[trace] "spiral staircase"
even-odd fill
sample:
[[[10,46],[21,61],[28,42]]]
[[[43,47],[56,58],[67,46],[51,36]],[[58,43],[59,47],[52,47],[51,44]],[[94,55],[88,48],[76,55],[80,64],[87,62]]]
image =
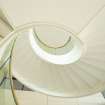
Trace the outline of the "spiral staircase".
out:
[[[57,66],[52,67],[52,70],[58,69],[59,73],[55,78],[61,79],[57,77],[60,77],[62,74],[63,80],[68,82],[66,83],[61,85],[65,86],[67,85],[68,87],[72,85],[72,87],[71,91],[67,90],[68,89],[64,90],[67,94],[64,95],[68,95],[70,93],[74,93],[70,96],[73,97],[78,96],[79,93],[79,96],[94,94],[94,93],[104,91],[105,87],[105,83],[104,85],[105,79],[105,50],[105,31],[104,27],[105,23],[104,18],[105,20],[105,9],[103,5],[102,8],[94,15],[94,19],[91,19],[91,22],[88,23],[86,27],[83,27],[83,30],[77,33],[73,32],[75,34],[77,34],[77,36],[82,42],[84,46],[83,47],[83,54],[81,58],[76,62],[72,64],[68,65],[61,70],[61,68]],[[21,94],[21,91],[17,91],[18,96],[19,100],[21,100],[20,104],[24,105],[25,104],[21,102],[24,100],[24,96],[27,96],[27,99],[28,98],[32,96],[34,95],[38,103],[38,99],[40,102],[40,100],[38,97],[42,98],[43,102],[43,103],[48,104],[45,100],[49,99],[49,105],[58,105],[57,103],[61,104],[59,105],[64,105],[69,104],[69,102],[74,105],[79,104],[79,102],[81,102],[80,105],[84,104],[85,103],[86,105],[95,104],[104,105],[105,103],[105,101],[103,97],[100,93],[96,95],[80,98],[69,99],[55,98],[46,96],[39,93],[33,92],[23,92],[23,94]],[[2,32],[1,32],[3,36],[1,36],[1,40],[7,33],[11,32],[11,25],[9,29],[5,26],[6,22],[9,26],[9,21],[7,21],[9,19],[6,19],[5,15],[2,14],[3,19],[0,20],[0,25],[2,25],[3,29],[5,28],[6,30]],[[71,78],[72,81],[68,81],[68,78]],[[49,68],[50,64],[45,67],[48,68]],[[94,100],[98,101],[95,103],[92,101]],[[73,91],[74,88],[77,91]],[[34,100],[33,98],[30,99]],[[49,74],[48,74],[48,75],[52,76]],[[42,78],[41,78],[42,80],[44,79]],[[27,95],[28,93],[29,97],[28,96]],[[13,74],[16,75],[15,73]],[[28,77],[23,77],[26,78]],[[86,91],[87,88],[87,93]],[[85,90],[85,95],[84,93]],[[77,102],[76,104],[74,103]],[[4,19],[5,21],[3,21]],[[13,71],[15,72],[17,71]],[[34,72],[33,70],[32,72]],[[65,72],[66,70],[66,74]],[[58,81],[60,81],[59,79]],[[82,89],[81,87],[82,85]],[[82,99],[82,103],[81,101]],[[27,85],[28,87],[28,84]],[[78,93],[75,93],[76,92]]]

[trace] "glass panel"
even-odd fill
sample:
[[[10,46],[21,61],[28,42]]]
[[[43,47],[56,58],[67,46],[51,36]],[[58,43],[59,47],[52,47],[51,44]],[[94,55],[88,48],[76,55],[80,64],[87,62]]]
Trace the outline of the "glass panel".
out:
[[[11,78],[11,74],[9,65],[10,61],[10,55],[11,49],[13,45],[13,41],[10,42],[12,43],[10,43],[6,46],[2,46],[2,48],[0,50],[1,57],[0,58],[0,105],[16,105],[15,98],[13,94],[13,88]]]

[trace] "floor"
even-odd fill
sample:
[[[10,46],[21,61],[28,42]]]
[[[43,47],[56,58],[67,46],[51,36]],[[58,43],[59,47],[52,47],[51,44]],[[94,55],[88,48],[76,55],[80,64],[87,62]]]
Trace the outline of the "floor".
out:
[[[63,99],[65,98],[63,98],[49,97],[45,95],[35,92],[27,91],[22,92],[20,91],[16,91],[17,97],[18,100],[20,105],[35,105],[33,104],[38,105],[105,105],[105,100],[102,95],[101,93],[100,93],[90,96],[82,98],[73,98],[75,99],[67,98]]]

